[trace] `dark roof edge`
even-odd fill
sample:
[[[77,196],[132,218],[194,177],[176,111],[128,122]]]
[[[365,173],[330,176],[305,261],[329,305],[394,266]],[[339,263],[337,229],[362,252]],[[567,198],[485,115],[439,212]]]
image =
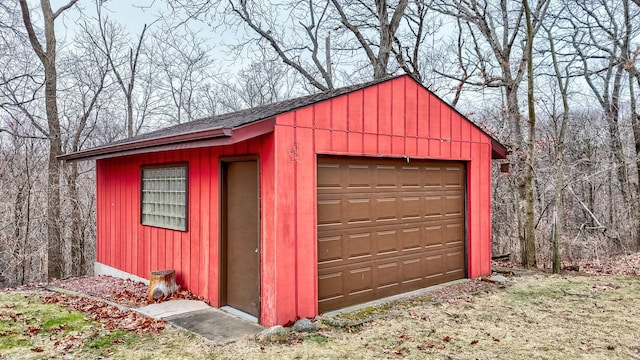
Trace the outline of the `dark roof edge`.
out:
[[[389,81],[404,77],[408,78],[444,104],[457,114],[467,121],[491,140],[492,154],[492,159],[504,159],[510,152],[506,147],[480,127],[452,106],[411,76],[406,74],[387,77],[346,87],[328,91],[329,94],[318,93],[279,102],[289,105],[280,112],[261,119],[257,119],[252,122],[257,122],[289,112],[295,111],[304,107],[351,93]],[[147,148],[176,143],[181,143],[221,137],[232,137],[233,128],[216,128],[214,129],[198,130],[191,132],[167,136],[146,138],[138,140],[120,142],[86,150],[58,156],[59,160],[71,161],[97,157],[102,155],[122,152],[134,149]],[[247,122],[239,127],[243,127],[252,124]],[[308,101],[316,98],[320,98],[316,101]],[[292,101],[297,99],[299,105]]]
[[[133,149],[146,148],[169,144],[224,137],[232,137],[232,129],[224,128],[214,129],[161,137],[110,145],[106,145],[99,147],[58,156],[57,160],[72,161],[95,157],[101,155],[121,152]]]
[[[492,150],[492,159],[506,159],[509,154],[510,154],[510,150],[508,148],[492,137],[491,136]]]
[[[172,142],[176,143],[180,142],[197,141],[204,139],[198,134],[216,132],[222,130],[227,131],[228,135],[218,135],[221,136],[231,136],[231,131],[237,127],[233,127],[197,130],[192,132],[166,136],[157,137],[153,137],[154,131],[143,135],[151,135],[151,137],[135,140],[123,139],[111,144],[58,156],[57,160],[73,161],[101,157],[102,155],[123,152],[136,148],[145,148],[168,144]],[[284,100],[279,102],[241,110],[225,114],[221,114],[221,116],[244,112],[264,107],[271,107],[278,104],[285,105],[282,111],[268,115],[240,125],[238,128],[269,119],[288,112],[295,111],[310,105],[316,103],[331,99],[391,80],[401,77],[405,75],[396,75],[374,80],[367,82],[307,95],[301,97]],[[199,121],[211,118],[209,117],[193,120]],[[157,131],[162,131],[169,128],[157,129]]]

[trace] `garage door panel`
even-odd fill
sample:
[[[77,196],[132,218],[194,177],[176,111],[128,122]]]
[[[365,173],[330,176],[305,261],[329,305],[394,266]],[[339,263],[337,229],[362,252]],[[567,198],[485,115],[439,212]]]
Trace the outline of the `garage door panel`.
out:
[[[385,262],[377,265],[377,273],[376,271],[377,279],[377,288],[384,288],[395,287],[399,286],[399,281],[400,267],[397,260],[389,262]]]
[[[421,231],[420,227],[412,227],[408,228],[402,228],[402,235],[401,240],[403,253],[412,250],[419,250],[422,246],[422,240]]]
[[[318,237],[318,261],[320,265],[327,262],[343,261],[343,244],[342,237],[339,235],[328,236]]]
[[[456,163],[412,160],[409,164],[402,160],[327,157],[318,159],[318,274],[319,311],[325,311],[425,287],[465,276],[464,239],[464,165]]]
[[[404,221],[409,220],[418,220],[422,218],[422,209],[420,196],[416,194],[415,196],[404,196],[400,197],[401,201],[401,205],[399,211],[400,219]]]
[[[318,258],[319,266],[337,266],[335,262],[349,263],[367,257],[374,259],[380,259],[416,253],[439,251],[444,248],[457,247],[464,247],[464,223],[459,220],[449,220],[442,222],[433,222],[389,225],[370,227],[359,227],[344,230],[320,231],[318,237]]]
[[[445,224],[444,229],[443,240],[444,238],[444,244],[448,246],[463,246],[464,238],[464,227],[463,223],[448,223],[450,224]]]
[[[371,198],[355,197],[357,198],[351,198],[346,201],[341,202],[343,206],[342,208],[343,220],[342,224],[348,224],[350,225],[355,224],[370,223],[372,222],[371,215]]]
[[[435,223],[429,224],[423,227],[423,232],[424,236],[423,239],[425,248],[432,250],[442,246],[443,234],[443,225],[440,223]]]
[[[461,208],[459,204],[463,202],[463,194],[458,194],[446,195],[443,199],[443,215],[449,218],[455,216],[463,217],[463,208]]]
[[[372,240],[376,249],[376,255],[381,256],[395,256],[399,252],[398,239],[398,229],[390,229],[388,230],[381,230],[375,231],[375,238]]]
[[[445,167],[442,172],[442,185],[448,188],[462,188],[464,184],[463,169],[459,167]]]
[[[360,293],[373,291],[372,266],[369,262],[364,264],[350,267],[346,274],[346,279],[347,283],[345,285],[348,290],[349,297]]]
[[[444,257],[442,253],[433,253],[424,257],[425,261],[425,272],[426,278],[441,277],[444,273]]]
[[[322,163],[318,162],[317,180],[317,184],[318,190],[331,190],[340,189],[342,186],[341,166],[339,164],[329,163]]]
[[[402,281],[405,285],[410,283],[414,283],[423,279],[424,273],[422,263],[420,257],[414,257],[412,258],[404,258],[402,261]]]
[[[398,200],[396,196],[392,195],[393,196],[376,196],[374,205],[372,203],[372,209],[375,214],[374,221],[379,222],[377,223],[383,222],[398,221],[398,208],[397,204]]]
[[[340,270],[331,272],[323,273],[319,273],[318,280],[318,297],[320,302],[337,302],[341,301],[345,298],[344,291],[343,271]]]
[[[397,175],[396,166],[392,165],[375,165],[375,180],[376,178],[375,187],[378,189],[393,189],[398,187],[398,182]]]
[[[464,271],[456,268],[455,258],[460,254],[459,250],[422,254],[416,254],[388,259],[380,259],[319,270],[319,308],[321,312],[329,310],[417,289],[464,277]],[[448,270],[446,266],[452,266]]]
[[[435,193],[437,194],[426,194],[423,199],[423,211],[425,219],[435,219],[440,218],[444,215],[442,214],[443,208],[443,195]]]
[[[343,224],[342,205],[342,199],[334,199],[318,199],[317,204],[317,220],[319,228],[333,226],[340,226]]]
[[[343,166],[341,175],[342,177],[342,188],[350,190],[366,190],[372,188],[371,181],[371,165],[365,164],[349,164],[346,169]]]
[[[366,164],[372,160],[353,159],[353,161],[360,164],[338,163],[318,163],[318,189],[326,193],[333,193],[360,191],[364,192],[373,191],[392,191],[401,192],[414,189],[441,191],[439,189],[464,190],[464,167],[461,163],[454,166],[448,166],[438,162],[417,162],[413,159],[412,164],[421,163],[420,165],[406,165],[406,162],[395,160],[376,159],[375,161],[386,162],[387,164],[374,166]]]
[[[364,257],[372,257],[373,248],[374,243],[370,232],[360,232],[358,233],[345,235],[347,236],[346,244],[347,256],[348,260],[353,261],[353,260],[362,261]]]
[[[424,166],[423,177],[423,187],[428,189],[429,188],[440,188],[442,184],[442,172],[440,166]]]
[[[421,187],[421,183],[420,178],[421,180],[420,167],[418,166],[402,166],[400,171],[399,184],[402,189],[408,190],[412,190]]]
[[[462,248],[458,248],[457,250],[450,250],[444,255],[446,273],[450,274],[453,273],[457,273],[461,272],[464,267],[463,261],[462,261],[464,253]]]

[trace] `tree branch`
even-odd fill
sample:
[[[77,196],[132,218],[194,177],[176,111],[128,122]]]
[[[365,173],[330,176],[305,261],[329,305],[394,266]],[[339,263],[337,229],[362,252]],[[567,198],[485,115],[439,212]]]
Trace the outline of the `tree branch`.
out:
[[[65,5],[61,6],[53,15],[54,20],[62,13],[73,6],[79,1],[77,0],[71,0],[70,2]]]
[[[41,45],[35,32],[32,21],[30,15],[30,11],[26,0],[19,0],[21,9],[23,22],[27,31],[28,37],[31,44],[36,54],[40,59],[45,64],[47,54],[46,54]]]

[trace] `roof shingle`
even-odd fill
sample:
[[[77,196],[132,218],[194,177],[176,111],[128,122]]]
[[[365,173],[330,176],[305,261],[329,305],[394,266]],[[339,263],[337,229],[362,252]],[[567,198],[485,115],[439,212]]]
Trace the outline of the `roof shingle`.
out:
[[[292,99],[229,113],[207,117],[172,126],[118,141],[112,143],[112,145],[129,143],[144,140],[197,132],[216,129],[231,129],[265,119],[310,105],[371,86],[388,80],[395,77],[385,78],[351,86],[336,89]]]
[[[200,137],[215,137],[230,136],[232,130],[241,126],[264,120],[323,101],[353,92],[406,75],[401,75],[374,80],[364,83],[332,90],[261,106],[224,114],[207,117],[161,129],[114,142],[98,147],[60,156],[59,158],[65,160],[76,160],[90,158],[106,154],[114,155],[122,151],[139,148],[151,148],[161,143],[165,144],[174,141],[190,141]],[[495,156],[502,158],[507,154],[508,150],[484,131],[478,128],[492,139],[494,151],[498,151]]]

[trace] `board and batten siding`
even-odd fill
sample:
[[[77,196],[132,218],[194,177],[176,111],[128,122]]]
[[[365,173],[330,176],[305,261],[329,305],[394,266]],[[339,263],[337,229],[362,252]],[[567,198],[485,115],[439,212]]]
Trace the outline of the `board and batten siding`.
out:
[[[278,248],[278,260],[282,266],[272,271],[283,271],[277,278],[276,288],[284,290],[277,293],[279,324],[297,317],[309,317],[317,315],[317,194],[316,189],[317,155],[366,156],[461,161],[466,162],[467,230],[467,277],[476,277],[491,274],[491,139],[458,113],[408,77],[401,77],[368,88],[280,115],[276,119],[275,137],[276,149],[275,193],[277,194],[276,210],[275,237],[285,245]]]
[[[272,145],[272,133],[237,144],[219,147],[211,147],[128,156],[97,161],[97,208],[99,216],[97,226],[97,261],[101,263],[147,279],[152,271],[164,269],[176,269],[176,283],[209,301],[214,306],[218,306],[219,260],[219,186],[220,158],[250,154],[261,154]],[[140,186],[141,167],[147,165],[188,163],[188,231],[174,230],[142,225],[140,221]],[[263,181],[268,182],[271,177],[262,177]],[[267,183],[260,186],[271,187]]]
[[[456,161],[466,163],[467,231],[467,276],[476,277],[490,274],[491,240],[491,139],[449,106],[407,76],[403,76],[276,116],[274,132],[232,145],[126,156],[97,161],[97,182],[98,238],[97,261],[147,279],[151,271],[175,268],[178,284],[205,298],[214,306],[219,306],[219,181],[221,157],[251,154],[260,156],[261,256],[261,300],[260,323],[265,326],[284,324],[297,318],[314,317],[318,310],[317,277],[317,155],[363,156]],[[185,232],[140,225],[140,167],[146,165],[189,162],[189,200],[188,228]]]

